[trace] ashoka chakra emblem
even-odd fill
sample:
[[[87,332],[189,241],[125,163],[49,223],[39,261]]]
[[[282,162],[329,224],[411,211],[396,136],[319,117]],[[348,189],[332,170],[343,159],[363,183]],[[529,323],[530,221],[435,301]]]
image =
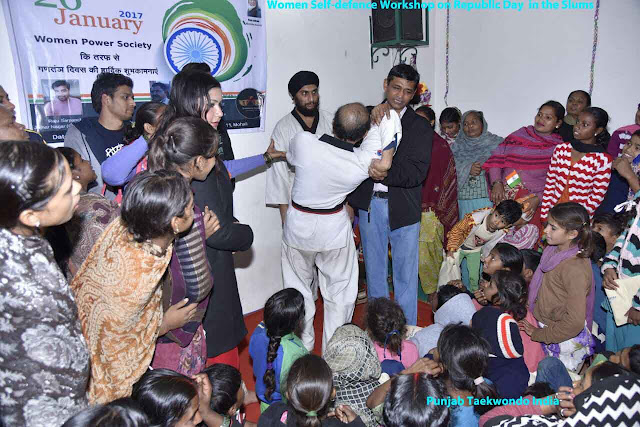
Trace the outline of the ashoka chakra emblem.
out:
[[[171,34],[165,45],[165,57],[169,66],[177,73],[187,64],[193,62],[202,63],[206,63],[211,67],[213,76],[217,72],[221,64],[221,47],[217,40],[208,32],[199,28],[190,27],[177,30]]]

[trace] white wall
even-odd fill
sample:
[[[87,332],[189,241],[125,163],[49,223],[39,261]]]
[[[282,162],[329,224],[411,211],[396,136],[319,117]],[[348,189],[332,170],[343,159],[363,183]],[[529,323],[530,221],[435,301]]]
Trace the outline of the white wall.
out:
[[[459,10],[451,10],[450,49],[450,75],[449,106],[458,106],[461,110],[480,109],[484,111],[491,132],[504,136],[522,126],[532,124],[536,109],[547,100],[554,99],[564,104],[570,91],[576,89],[588,90],[593,34],[593,10],[525,10],[521,11],[485,10],[470,12]],[[640,2],[636,0],[603,0],[601,4],[599,22],[599,44],[597,53],[595,83],[591,104],[604,108],[611,116],[610,131],[632,122],[640,99],[639,82],[640,56],[637,52],[640,38]],[[445,107],[443,99],[445,88],[445,11],[436,11],[435,80],[435,109],[438,113]]]
[[[344,103],[358,101],[367,104],[379,103],[382,98],[382,83],[391,65],[390,58],[382,58],[371,71],[369,49],[369,14],[364,11],[311,11],[292,11],[272,10],[265,8],[267,27],[267,64],[268,68],[267,91],[267,120],[264,134],[232,135],[233,147],[237,158],[266,150],[272,130],[279,119],[294,107],[287,91],[287,83],[294,73],[303,69],[315,71],[320,77],[320,108],[332,112]],[[261,308],[268,297],[282,287],[280,256],[281,232],[280,217],[277,209],[264,207],[265,174],[259,174],[237,183],[234,198],[236,215],[240,221],[251,225],[255,234],[251,263],[245,268],[247,253],[236,261],[236,270],[244,311],[249,312]]]

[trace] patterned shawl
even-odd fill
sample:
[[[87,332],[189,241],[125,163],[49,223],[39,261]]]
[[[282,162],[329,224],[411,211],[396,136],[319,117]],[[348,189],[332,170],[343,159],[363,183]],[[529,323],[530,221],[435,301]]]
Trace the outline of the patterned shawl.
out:
[[[561,418],[555,415],[548,416],[542,415],[528,415],[516,417],[504,416],[495,417],[483,425],[488,426],[512,427],[529,426],[580,427],[603,426],[637,426],[640,418],[640,379],[633,374],[625,375],[617,375],[595,382],[592,386],[575,397],[574,402],[576,413],[568,418]]]
[[[373,344],[366,332],[355,325],[349,324],[342,326],[336,330],[333,336],[329,341],[323,357],[332,370],[336,392],[336,405],[344,404],[349,405],[368,427],[374,427],[380,424],[371,410],[366,405],[367,399],[374,389],[380,385],[379,380],[382,372],[380,362]]]
[[[164,281],[163,298],[165,312],[171,306],[181,301],[185,298],[189,298],[189,303],[198,302],[196,317],[181,328],[171,330],[157,341],[161,342],[174,342],[183,347],[189,345],[196,331],[201,324],[203,318],[209,302],[209,298],[213,284],[213,279],[207,257],[205,244],[206,238],[202,212],[194,204],[194,222],[189,232],[175,242],[170,264],[171,280]]]
[[[486,171],[491,168],[512,168],[518,170],[533,170],[548,169],[549,167],[553,151],[558,144],[563,143],[561,136],[555,133],[548,135],[540,135],[535,131],[534,126],[527,126],[519,129],[508,136],[505,139],[495,150],[489,159],[484,163],[483,167]]]
[[[474,162],[484,163],[495,149],[503,140],[503,138],[488,132],[488,124],[483,117],[483,130],[481,135],[475,138],[468,137],[463,130],[460,131],[455,142],[451,147],[455,160],[455,164],[458,181],[458,190],[461,191],[465,186],[469,179],[471,167]],[[463,124],[467,116],[477,111],[471,110],[463,113],[461,124]]]
[[[48,242],[39,235],[27,236],[19,235],[0,227],[0,311],[2,317],[0,327],[0,426],[59,426],[87,405],[86,389],[90,371],[88,349],[82,333],[75,301],[67,282],[54,260],[54,254]]]
[[[104,230],[113,220],[119,216],[120,210],[119,206],[114,202],[107,199],[102,195],[86,192],[81,194],[77,207],[71,220],[64,225],[69,237],[72,249],[68,262],[68,270],[67,279],[71,281]]]
[[[74,292],[84,335],[87,341],[91,357],[91,376],[88,395],[91,404],[106,403],[121,397],[129,397],[133,385],[142,375],[150,365],[163,315],[162,302],[162,290],[159,283],[170,261],[172,245],[163,253],[153,244],[135,242],[122,221],[116,219],[105,230],[94,246],[72,282],[71,287]]]

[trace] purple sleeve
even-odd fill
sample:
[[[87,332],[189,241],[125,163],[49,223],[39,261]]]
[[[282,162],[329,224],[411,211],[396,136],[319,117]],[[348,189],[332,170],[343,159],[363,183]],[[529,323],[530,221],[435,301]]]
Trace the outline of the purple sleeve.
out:
[[[502,169],[500,168],[490,168],[488,171],[489,185],[492,185],[494,182],[503,180],[502,179]]]
[[[621,130],[616,130],[613,134],[608,144],[607,151],[615,160],[619,155],[621,150],[621,146],[624,145],[624,141],[620,139]]]
[[[128,182],[136,173],[136,167],[140,160],[144,157],[148,149],[147,141],[142,137],[140,137],[129,145],[125,146],[115,154],[105,160],[101,165],[102,177],[104,182],[112,186],[122,186]]]
[[[265,164],[265,160],[262,153],[254,156],[239,159],[223,161],[224,164],[228,171],[231,178],[234,178],[238,176],[251,171]]]

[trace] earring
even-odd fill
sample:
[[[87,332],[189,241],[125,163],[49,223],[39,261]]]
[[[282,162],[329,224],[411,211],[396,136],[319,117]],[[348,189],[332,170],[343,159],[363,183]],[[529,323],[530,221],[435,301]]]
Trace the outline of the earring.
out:
[[[38,229],[39,229],[40,225],[40,221],[38,219],[35,224],[35,228]]]
[[[179,232],[177,228],[174,230],[174,234],[176,235],[180,233]]]
[[[80,176],[78,175],[74,177],[76,178],[74,179],[79,180],[80,178]]]

